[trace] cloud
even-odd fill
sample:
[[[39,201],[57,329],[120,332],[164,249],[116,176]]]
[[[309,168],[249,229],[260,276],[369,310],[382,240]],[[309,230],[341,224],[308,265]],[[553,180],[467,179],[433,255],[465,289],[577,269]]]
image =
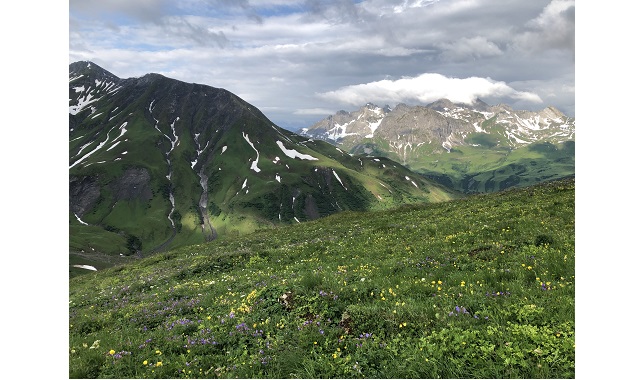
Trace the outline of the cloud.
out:
[[[575,43],[575,0],[553,0],[545,7],[540,15],[530,21],[525,25],[528,29],[515,37],[514,42],[520,49],[528,49],[533,53],[544,50],[551,49],[556,49],[574,51]]]
[[[574,94],[560,89],[574,86],[574,51],[570,42],[574,37],[574,2],[566,0],[444,0],[182,0],[178,2],[165,0],[70,0],[69,35],[69,61],[90,60],[123,78],[156,72],[178,80],[226,88],[262,110],[275,124],[296,129],[312,124],[328,110],[339,110],[352,105],[355,109],[368,102],[383,103],[402,102],[420,104],[446,97],[466,102],[478,97],[488,103],[502,102],[537,109],[551,104],[564,111],[574,110]]]
[[[106,15],[122,15],[145,22],[152,22],[161,18],[168,10],[169,0],[110,0],[106,1],[100,0],[69,0],[69,6],[71,13],[75,12],[92,17],[102,18]]]
[[[441,55],[444,60],[451,61],[482,58],[499,56],[505,53],[493,42],[489,41],[485,38],[480,36],[469,38],[463,37],[455,41],[438,43],[437,45],[442,51]]]
[[[503,82],[495,81],[489,78],[470,77],[464,79],[447,77],[443,75],[434,73],[426,73],[415,77],[407,77],[396,80],[384,80],[362,84],[346,86],[336,90],[317,94],[319,98],[351,105],[360,105],[369,102],[382,104],[413,103],[428,103],[443,98],[456,102],[470,104],[478,98],[506,98],[516,100],[523,100],[528,102],[541,103],[541,98],[536,94],[529,92],[515,90]]]
[[[165,44],[165,41],[169,41],[177,37],[183,43],[193,42],[198,45],[205,46],[215,45],[222,48],[226,46],[229,42],[223,31],[212,31],[207,25],[191,21],[186,17],[172,17],[170,18],[163,18],[159,24],[161,32],[166,38],[160,43]]]
[[[333,113],[334,113],[334,111],[330,109],[322,108],[311,108],[307,109],[298,109],[294,111],[293,110],[293,114],[298,115],[329,115]]]

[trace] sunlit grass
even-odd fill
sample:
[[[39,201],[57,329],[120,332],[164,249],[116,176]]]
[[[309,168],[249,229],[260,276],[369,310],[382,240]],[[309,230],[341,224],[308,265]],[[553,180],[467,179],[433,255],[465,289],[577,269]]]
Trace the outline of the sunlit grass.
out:
[[[529,188],[435,204],[414,205],[383,212],[346,212],[312,222],[257,231],[249,235],[183,248],[144,259],[132,264],[87,274],[70,279],[69,330],[69,377],[74,378],[197,378],[228,377],[251,378],[361,378],[573,378],[575,350],[574,301],[575,286],[574,215],[574,179]]]

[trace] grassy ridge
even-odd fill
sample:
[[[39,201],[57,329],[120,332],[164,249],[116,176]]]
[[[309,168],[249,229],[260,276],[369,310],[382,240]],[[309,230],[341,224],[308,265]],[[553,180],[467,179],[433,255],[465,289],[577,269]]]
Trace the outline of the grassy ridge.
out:
[[[303,224],[257,231],[251,235],[177,249],[129,264],[75,277],[70,280],[69,326],[69,377],[74,378],[116,377],[127,378],[271,377],[275,378],[364,377],[389,378],[574,378],[575,265],[574,238],[574,178],[513,190],[435,204],[405,206],[395,210],[366,213],[346,212]]]

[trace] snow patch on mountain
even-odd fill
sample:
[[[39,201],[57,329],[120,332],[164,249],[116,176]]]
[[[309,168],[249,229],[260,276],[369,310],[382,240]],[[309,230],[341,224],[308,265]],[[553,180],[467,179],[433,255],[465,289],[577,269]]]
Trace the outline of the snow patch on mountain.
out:
[[[419,187],[417,185],[410,177],[406,176],[405,176],[405,179],[409,181],[417,188]]]
[[[74,267],[84,269],[95,271],[97,271],[98,270],[94,267],[89,265],[76,264],[72,266]]]
[[[375,131],[377,130],[381,123],[383,119],[383,117],[376,122],[370,122],[369,121],[368,126],[372,132],[364,137],[368,138],[373,138]]]
[[[115,128],[113,126],[107,133],[106,139],[102,142],[94,149],[93,150],[82,157],[70,166],[69,169],[73,168],[75,166],[80,163],[99,150],[108,143],[109,139],[110,132]]]
[[[79,216],[75,213],[74,214],[75,216],[78,221],[79,222],[84,225],[89,225],[89,224],[81,220]]]
[[[101,98],[93,98],[93,94],[89,92],[82,97],[78,98],[78,104],[74,106],[69,106],[69,114],[75,115],[85,109],[88,105],[93,103],[99,100]],[[73,89],[77,92],[84,92],[84,86],[80,87],[76,87]]]
[[[258,162],[260,155],[259,151],[255,148],[254,144],[250,141],[248,134],[244,132],[242,132],[243,137],[252,148],[257,154],[256,160],[252,162],[250,168],[256,172],[260,172],[261,170],[258,166]]]
[[[352,135],[357,135],[357,133],[347,133],[347,126],[354,122],[356,120],[353,120],[346,123],[341,125],[342,124],[335,123],[335,126],[331,129],[327,131],[327,136],[329,139],[336,140]]]
[[[120,142],[121,144],[121,141],[118,141],[116,142],[107,149],[106,151],[109,151],[116,147]]]
[[[289,157],[295,159],[293,158],[298,158],[302,160],[318,160],[318,158],[316,158],[310,155],[304,154],[301,153],[293,149],[287,149],[284,145],[280,140],[277,140],[277,144],[284,154]]]
[[[338,175],[335,170],[332,170],[333,173],[337,180],[338,180],[345,190],[347,190],[347,188],[343,183],[339,176]]]

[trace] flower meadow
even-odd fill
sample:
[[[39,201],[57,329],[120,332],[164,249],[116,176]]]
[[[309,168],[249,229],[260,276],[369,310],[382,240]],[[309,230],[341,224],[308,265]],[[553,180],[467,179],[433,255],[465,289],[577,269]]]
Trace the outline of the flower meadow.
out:
[[[71,278],[69,289],[69,378],[575,378],[575,271],[574,178],[535,186],[434,204],[411,205],[388,211],[366,213],[346,212],[303,224],[260,230],[247,236],[228,238],[150,256],[136,262]]]

